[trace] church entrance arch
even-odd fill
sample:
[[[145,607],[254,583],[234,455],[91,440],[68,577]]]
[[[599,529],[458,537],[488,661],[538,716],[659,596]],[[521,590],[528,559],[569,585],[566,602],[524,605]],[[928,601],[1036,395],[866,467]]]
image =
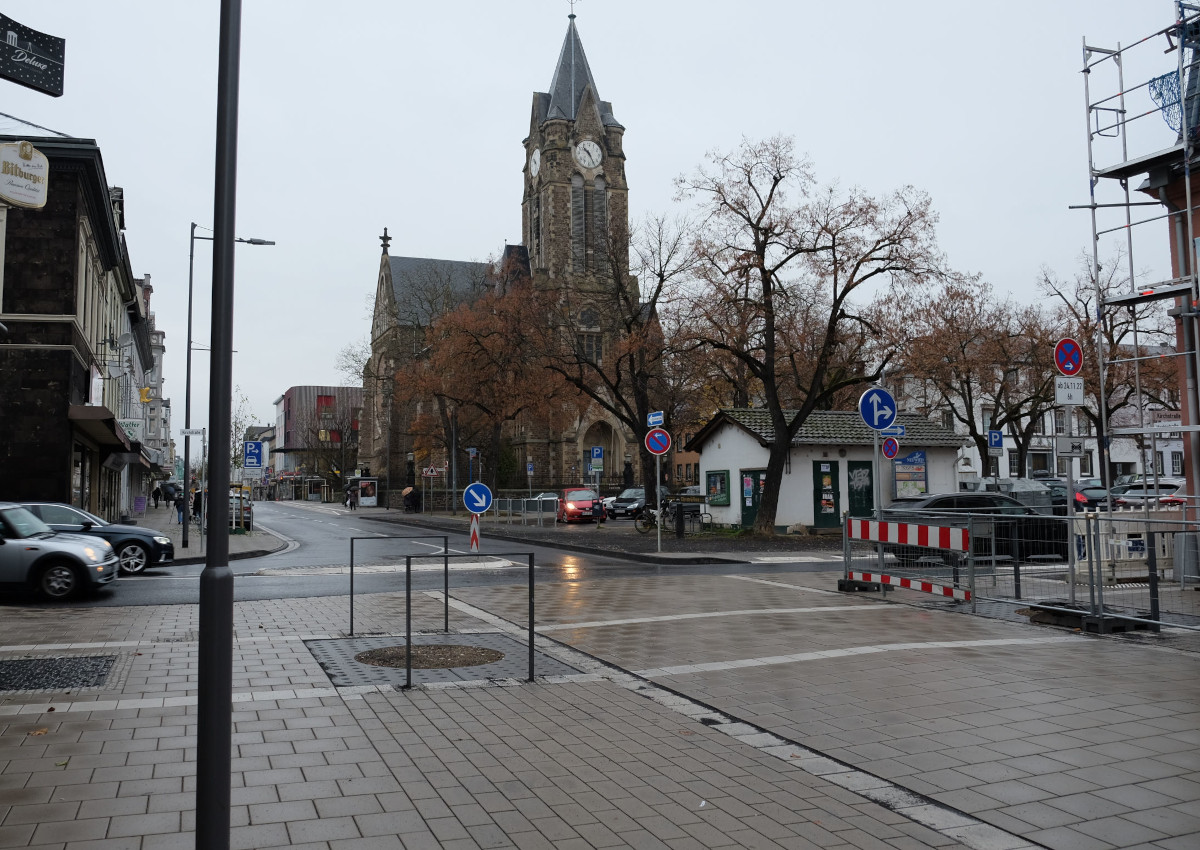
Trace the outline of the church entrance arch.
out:
[[[617,461],[622,445],[620,438],[609,422],[599,421],[589,426],[585,431],[579,447],[582,463],[580,468],[585,472],[584,480],[588,482],[599,481],[601,485],[620,480],[621,469]],[[597,475],[594,464],[598,462],[593,460],[593,446],[602,448],[602,458],[598,463],[602,466]],[[589,473],[589,464],[593,465]]]

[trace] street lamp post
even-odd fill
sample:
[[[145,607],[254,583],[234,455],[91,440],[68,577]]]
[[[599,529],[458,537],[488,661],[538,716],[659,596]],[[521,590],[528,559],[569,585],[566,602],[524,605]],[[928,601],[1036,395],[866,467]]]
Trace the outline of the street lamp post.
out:
[[[185,474],[184,479],[184,493],[188,492],[191,479],[190,460],[190,434],[191,422],[190,418],[192,351],[193,284],[194,274],[194,242],[198,239],[212,241],[212,236],[196,236],[197,224],[193,221],[190,225],[187,337],[185,391],[185,430],[184,443]],[[273,241],[254,238],[249,239],[235,238],[234,241],[253,245],[275,245]],[[185,549],[189,547],[189,523],[185,522],[182,529],[181,547]]]

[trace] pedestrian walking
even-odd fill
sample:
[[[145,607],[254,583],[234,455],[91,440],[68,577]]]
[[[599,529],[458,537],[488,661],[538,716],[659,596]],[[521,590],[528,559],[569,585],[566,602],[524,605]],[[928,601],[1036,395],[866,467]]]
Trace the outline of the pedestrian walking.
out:
[[[352,489],[349,494],[350,508],[352,511],[357,509],[359,501],[359,493],[357,489]]]
[[[156,485],[151,495],[153,500],[153,505],[156,510],[159,506],[159,502],[162,496],[162,492],[160,488]]]
[[[187,499],[183,490],[181,489],[175,499],[173,504],[177,512],[177,524],[183,525],[184,517],[184,513],[187,506]]]
[[[201,491],[197,490],[194,495],[193,500],[192,512],[195,519],[199,522],[202,520],[203,514],[203,495]]]

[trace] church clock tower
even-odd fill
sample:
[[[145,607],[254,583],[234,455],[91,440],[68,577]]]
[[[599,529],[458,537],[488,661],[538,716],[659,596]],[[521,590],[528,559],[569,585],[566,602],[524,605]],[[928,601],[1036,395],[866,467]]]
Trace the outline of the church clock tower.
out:
[[[624,127],[613,117],[611,104],[601,100],[571,13],[568,29],[548,92],[534,92],[529,136],[523,141],[526,157],[522,206],[522,233],[535,283],[583,294],[612,279],[608,266],[611,254],[610,237],[616,237],[622,250],[628,229],[627,189],[622,142]],[[619,262],[626,264],[623,249]]]

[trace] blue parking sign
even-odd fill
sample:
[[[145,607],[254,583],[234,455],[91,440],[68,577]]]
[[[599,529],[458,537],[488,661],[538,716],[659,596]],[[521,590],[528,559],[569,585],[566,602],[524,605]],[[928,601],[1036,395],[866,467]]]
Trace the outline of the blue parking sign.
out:
[[[263,461],[264,447],[264,443],[260,441],[245,441],[244,446],[243,467],[247,469],[262,469],[264,466]]]

